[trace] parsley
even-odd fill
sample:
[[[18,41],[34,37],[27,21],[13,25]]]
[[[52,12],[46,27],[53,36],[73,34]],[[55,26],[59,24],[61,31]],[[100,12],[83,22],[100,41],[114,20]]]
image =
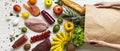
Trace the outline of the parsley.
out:
[[[11,42],[16,39],[14,38],[16,37],[12,37],[8,39],[10,39],[10,43]]]
[[[17,17],[19,17],[18,13],[16,16]]]
[[[16,37],[20,36],[18,35],[14,36]]]
[[[58,2],[54,2],[57,4],[62,6],[63,4],[61,0],[56,1]]]
[[[13,16],[13,13],[10,13],[10,16]]]

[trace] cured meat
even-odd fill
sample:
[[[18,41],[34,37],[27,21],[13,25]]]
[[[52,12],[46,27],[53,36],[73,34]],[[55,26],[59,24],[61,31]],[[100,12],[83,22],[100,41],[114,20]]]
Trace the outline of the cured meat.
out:
[[[31,50],[33,51],[50,51],[51,44],[49,39],[47,38],[46,40],[41,43],[39,43],[36,47]]]
[[[14,48],[16,48],[20,46],[26,42],[27,41],[27,37],[28,36],[24,35],[21,37],[16,41],[15,42],[12,46]]]
[[[30,18],[26,20],[25,21],[25,25],[30,29],[35,32],[42,32],[46,30],[47,30],[48,27],[43,21],[36,18]]]

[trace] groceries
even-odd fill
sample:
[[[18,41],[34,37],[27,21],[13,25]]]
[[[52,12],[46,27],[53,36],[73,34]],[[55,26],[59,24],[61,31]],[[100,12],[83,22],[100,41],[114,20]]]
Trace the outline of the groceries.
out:
[[[10,21],[12,19],[8,16],[6,16],[6,21]]]
[[[14,11],[19,12],[21,11],[21,7],[20,6],[16,4],[16,5],[13,6]]]
[[[79,26],[75,27],[75,28],[73,32],[73,43],[77,48],[81,47],[84,43],[84,32],[83,28],[82,28]]]
[[[69,43],[65,46],[67,46],[66,49],[66,51],[75,51],[76,47],[73,45],[75,44]]]
[[[45,5],[48,7],[50,7],[52,4],[52,0],[44,0]]]
[[[33,5],[35,5],[37,1],[38,0],[29,0],[28,2]]]
[[[43,17],[45,18],[47,22],[51,25],[55,22],[54,18],[47,12],[44,10],[41,11]]]
[[[29,13],[27,12],[23,12],[22,15],[22,17],[26,19],[27,18],[29,17]]]
[[[60,5],[56,5],[55,7],[54,5],[53,11],[55,14],[60,15],[63,11],[63,7]]]
[[[74,28],[74,24],[72,22],[68,21],[67,20],[64,24],[64,29],[69,32],[73,30]]]
[[[40,43],[31,50],[33,51],[50,51],[51,43],[50,45],[50,40],[48,38],[46,39],[41,43]]]
[[[29,44],[25,44],[24,46],[24,50],[29,50],[31,47],[31,45]]]
[[[41,40],[48,38],[49,38],[51,32],[49,31],[51,30],[47,30],[47,31],[42,33],[38,35],[32,36],[30,39],[30,41],[31,43]]]
[[[27,27],[31,30],[35,32],[42,32],[48,29],[48,27],[45,22],[36,18],[30,18],[26,20],[24,21],[26,22],[24,22]]]
[[[61,15],[61,17],[68,20],[76,19],[81,16],[72,9],[66,6],[64,6],[64,9]]]
[[[18,35],[15,35],[15,32],[11,32],[9,36],[11,37],[9,39],[11,43],[12,42],[16,39],[14,38],[16,38],[20,35],[16,34]]]
[[[61,33],[56,33],[56,37],[54,37],[52,43],[51,41],[52,48],[51,46],[51,51],[60,51],[58,50],[63,51],[64,51],[65,45],[70,41],[72,37],[72,33],[71,32],[69,33],[65,32],[67,33],[63,32],[59,32]]]
[[[63,23],[63,19],[62,18],[58,18],[57,21],[60,25],[61,24]]]
[[[24,34],[25,33],[27,32],[27,28],[26,27],[22,27],[21,30]]]
[[[75,27],[79,25],[80,25],[81,17],[74,10],[75,9],[77,11],[81,13],[79,14],[83,14],[82,8],[83,7],[79,6],[75,3],[69,0],[66,1],[60,0],[57,1],[55,6],[51,7],[53,3],[52,4],[53,0],[44,0],[44,3],[41,3],[39,6],[37,2],[38,0],[28,0],[27,3],[29,5],[23,4],[23,7],[21,7],[22,8],[24,7],[29,12],[23,11],[20,12],[20,11],[20,7],[16,9],[15,11],[20,13],[22,15],[19,15],[19,13],[15,14],[17,18],[18,17],[23,19],[22,21],[20,20],[21,22],[24,21],[24,25],[22,22],[23,25],[20,25],[16,24],[20,21],[15,22],[15,25],[21,26],[18,30],[22,31],[20,32],[23,33],[24,33],[24,35],[14,43],[12,47],[15,49],[23,45],[23,49],[26,51],[28,50],[33,51],[65,51],[63,50],[71,51],[75,51],[75,48],[78,47],[79,47],[84,43],[83,38],[84,38],[83,36],[84,32],[82,28],[80,27]],[[12,35],[11,34],[11,39],[10,37],[11,42],[16,39],[14,38],[17,37],[22,34],[18,34]],[[24,44],[27,40],[26,34],[28,37],[29,41],[25,44]],[[45,4],[44,6],[48,6],[44,8],[40,5]],[[11,12],[10,15],[13,16],[15,15],[11,14],[15,12]],[[41,42],[37,45],[36,44],[37,42]],[[80,7],[81,7],[79,11],[77,9]],[[40,8],[42,7],[41,11],[40,11],[39,7]],[[53,38],[51,39],[52,41],[49,40],[49,38]],[[67,2],[69,2],[66,4],[63,2]],[[68,3],[68,7],[64,6],[66,5],[67,5]],[[34,16],[32,16],[28,13],[30,13]],[[63,5],[62,2],[64,3],[65,4],[65,5]],[[51,37],[54,35],[55,35],[55,37]],[[8,20],[9,20],[8,16],[7,19]],[[75,8],[74,9],[73,7],[77,7]],[[42,42],[40,41],[45,40]],[[73,8],[73,9],[71,9],[72,7]],[[25,25],[26,27],[23,26]],[[41,12],[41,16],[40,14]],[[14,31],[16,31],[15,29]],[[40,1],[42,0],[39,0]],[[48,11],[49,10],[51,11]],[[51,12],[52,11],[54,12]],[[41,17],[42,16],[44,17]],[[33,17],[35,18],[32,18]],[[55,22],[56,21],[58,22]],[[34,46],[35,45],[37,46]]]
[[[60,26],[61,25],[57,24],[53,27],[53,32],[55,33],[59,31],[60,30]]]
[[[81,15],[85,14],[85,9],[80,5],[70,0],[62,0],[63,3],[67,6],[68,6],[73,9],[80,13]]]
[[[19,19],[16,19],[12,22],[13,26],[17,26],[19,23]]]
[[[58,2],[54,2],[57,4],[62,6],[63,4],[61,0],[56,1]]]
[[[28,1],[28,5],[30,6],[28,6],[25,4],[23,4],[24,8],[28,10],[33,16],[39,16],[40,14],[40,10],[37,6],[33,5],[31,5]]]
[[[21,36],[18,40],[16,40],[12,46],[13,48],[17,48],[24,44],[27,40],[27,36],[25,35]]]

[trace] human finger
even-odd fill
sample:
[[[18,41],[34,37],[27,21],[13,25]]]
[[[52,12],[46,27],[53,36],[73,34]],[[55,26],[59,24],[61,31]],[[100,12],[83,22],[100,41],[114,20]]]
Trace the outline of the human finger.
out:
[[[103,2],[98,2],[100,3],[95,3],[94,6],[104,5],[103,4]]]

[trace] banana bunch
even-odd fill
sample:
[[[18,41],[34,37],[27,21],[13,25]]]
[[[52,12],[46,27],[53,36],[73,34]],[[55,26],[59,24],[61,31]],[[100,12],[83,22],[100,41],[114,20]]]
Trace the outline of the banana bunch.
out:
[[[64,51],[64,46],[70,41],[72,37],[72,33],[71,32],[67,33],[68,32],[64,33],[66,32],[59,32],[61,33],[56,33],[56,36],[54,37],[52,42],[51,43],[52,46],[50,50],[53,51]]]

